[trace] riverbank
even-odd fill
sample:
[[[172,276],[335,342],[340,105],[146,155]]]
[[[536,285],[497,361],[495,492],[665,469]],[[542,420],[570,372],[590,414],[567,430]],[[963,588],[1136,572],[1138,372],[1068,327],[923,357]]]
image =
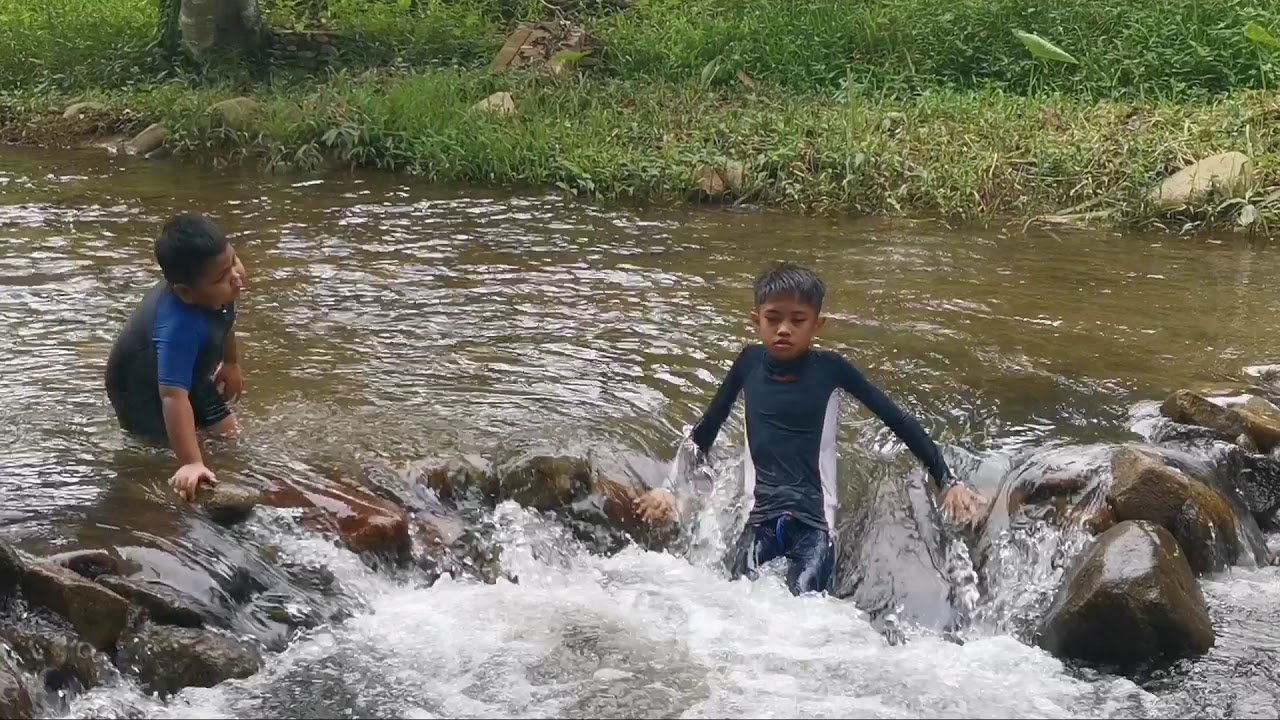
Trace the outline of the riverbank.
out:
[[[1090,1],[1070,10],[1023,9],[1020,3],[962,3],[942,18],[919,2],[763,4],[717,16],[718,2],[579,3],[576,17],[590,34],[600,65],[555,77],[535,69],[493,74],[487,66],[515,19],[538,14],[518,2],[417,3],[402,12],[399,4],[330,2],[324,23],[345,39],[333,66],[323,73],[223,84],[154,74],[142,49],[155,9],[143,0],[101,0],[116,9],[74,54],[35,42],[52,32],[34,20],[9,29],[15,43],[47,61],[0,68],[0,139],[33,144],[76,144],[163,123],[176,153],[217,161],[254,160],[284,172],[350,165],[414,174],[435,181],[556,188],[593,199],[668,202],[689,199],[772,205],[806,212],[935,216],[965,220],[1050,218],[1052,222],[1096,221],[1131,226],[1254,225],[1280,219],[1280,171],[1270,161],[1280,150],[1280,104],[1266,86],[1274,60],[1237,31],[1259,14],[1228,0],[1158,11],[1144,0],[1127,3],[1133,22],[1118,24],[1118,11]],[[1150,193],[1163,179],[1198,160],[1223,152],[1241,152],[1254,159],[1251,182],[1184,203],[1156,203]],[[1032,27],[1079,56],[1075,65],[1034,60],[1009,29]],[[252,109],[221,120],[207,110],[221,100],[252,97]],[[64,108],[79,100],[102,104],[95,114],[63,119]],[[1202,48],[1198,54],[1160,50],[1175,35]],[[47,23],[85,23],[79,14],[48,12]],[[475,106],[495,93],[507,93],[496,112]],[[104,76],[91,48],[113,55]],[[268,19],[290,21],[277,2],[268,7]],[[804,36],[806,52],[791,41]]]

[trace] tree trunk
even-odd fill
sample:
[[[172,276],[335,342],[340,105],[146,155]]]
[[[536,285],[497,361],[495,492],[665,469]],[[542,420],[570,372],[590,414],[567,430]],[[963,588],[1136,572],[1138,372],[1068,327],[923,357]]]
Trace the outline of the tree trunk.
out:
[[[252,60],[264,50],[265,36],[256,0],[181,0],[179,20],[183,50],[193,59],[202,64],[219,64],[229,60]]]

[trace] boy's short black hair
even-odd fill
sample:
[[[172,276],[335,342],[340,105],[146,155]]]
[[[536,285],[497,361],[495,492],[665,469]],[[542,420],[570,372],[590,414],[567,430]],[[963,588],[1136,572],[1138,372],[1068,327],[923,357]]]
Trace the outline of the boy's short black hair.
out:
[[[808,269],[789,262],[779,262],[763,271],[757,279],[754,286],[755,302],[757,308],[763,305],[772,298],[780,296],[796,297],[820,311],[825,297],[825,284],[815,273]]]
[[[155,256],[166,280],[171,284],[192,285],[198,280],[207,263],[224,252],[229,242],[221,230],[205,215],[184,213],[171,218],[164,226],[154,245]]]

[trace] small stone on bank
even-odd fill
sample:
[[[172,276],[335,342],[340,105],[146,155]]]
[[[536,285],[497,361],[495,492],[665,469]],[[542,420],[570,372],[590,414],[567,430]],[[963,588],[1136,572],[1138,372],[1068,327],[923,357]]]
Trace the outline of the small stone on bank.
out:
[[[513,98],[511,94],[507,92],[497,92],[473,105],[473,109],[494,113],[500,115],[510,115],[516,113],[516,106]]]

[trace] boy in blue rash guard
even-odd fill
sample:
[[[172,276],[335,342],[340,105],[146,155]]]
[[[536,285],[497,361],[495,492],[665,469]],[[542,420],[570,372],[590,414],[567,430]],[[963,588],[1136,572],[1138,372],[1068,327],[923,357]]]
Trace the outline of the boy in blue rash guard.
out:
[[[236,316],[235,300],[243,287],[244,269],[228,239],[209,218],[185,213],[172,218],[162,229],[153,249],[164,278],[151,289],[135,309],[114,344],[107,363],[105,377],[107,393],[122,429],[149,440],[169,444],[181,465],[169,482],[180,494],[190,500],[200,482],[216,483],[216,477],[203,463],[197,430],[206,430],[220,435],[235,432],[236,418],[226,403],[240,395],[244,384],[233,327]]]
[[[985,502],[951,474],[939,450],[921,426],[839,354],[809,347],[826,318],[820,314],[826,288],[812,271],[782,262],[761,275],[755,285],[755,309],[750,316],[762,342],[744,347],[691,435],[700,459],[705,458],[740,393],[745,397],[747,447],[744,488],[748,505],[747,524],[735,548],[732,576],[755,578],[760,566],[779,556],[789,559],[787,582],[792,594],[827,590],[834,559],[832,539],[837,506],[835,437],[840,390],[846,391],[877,415],[925,466],[938,485],[943,512],[956,516],[972,515]],[[664,522],[674,517],[674,498],[668,490],[658,488],[637,499],[637,510],[647,522]]]

